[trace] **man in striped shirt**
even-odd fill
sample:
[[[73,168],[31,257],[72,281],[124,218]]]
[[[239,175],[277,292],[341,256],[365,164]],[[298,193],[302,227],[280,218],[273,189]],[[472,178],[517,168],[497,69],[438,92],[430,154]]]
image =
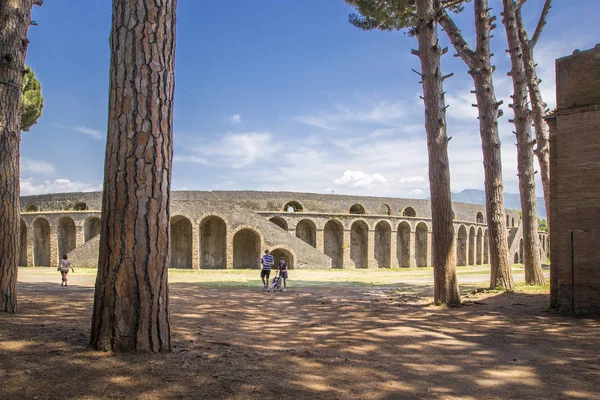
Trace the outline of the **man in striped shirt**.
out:
[[[274,257],[271,255],[269,250],[265,250],[265,254],[262,256],[261,261],[262,266],[261,273],[261,278],[264,285],[264,289],[263,290],[267,291],[268,289],[269,279],[272,266],[274,263]]]

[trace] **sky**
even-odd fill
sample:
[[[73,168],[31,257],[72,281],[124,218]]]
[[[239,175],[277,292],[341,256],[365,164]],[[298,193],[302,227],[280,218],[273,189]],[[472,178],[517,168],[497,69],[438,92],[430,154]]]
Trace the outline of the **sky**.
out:
[[[409,52],[417,46],[416,39],[403,32],[362,32],[348,23],[348,16],[353,10],[341,0],[178,0],[175,72],[174,155],[172,182],[173,190],[262,190],[425,198],[429,196],[426,137],[424,129],[424,110],[418,76],[411,69],[419,70],[419,60]],[[102,190],[108,107],[111,13],[111,0],[47,0],[42,7],[34,7],[33,18],[39,25],[30,28],[27,62],[35,71],[42,84],[45,105],[41,119],[29,132],[23,132],[21,147],[21,195],[46,193]],[[442,61],[444,74],[455,73],[444,82],[447,93],[449,149],[452,191],[483,188],[483,168],[479,128],[471,78],[442,31],[440,40],[451,49]],[[575,49],[591,49],[600,39],[600,27],[597,23],[600,0],[555,0],[535,53],[544,99],[552,109],[555,105],[554,60],[571,54]],[[504,116],[500,121],[505,192],[518,193],[515,140],[508,106],[513,84],[506,73],[510,68],[505,33],[500,19],[501,0],[489,0],[498,19],[492,45],[497,97],[504,100]],[[544,0],[529,0],[522,11],[530,33],[534,29]],[[474,43],[472,6],[454,18],[470,44]],[[537,194],[543,191],[538,180]]]

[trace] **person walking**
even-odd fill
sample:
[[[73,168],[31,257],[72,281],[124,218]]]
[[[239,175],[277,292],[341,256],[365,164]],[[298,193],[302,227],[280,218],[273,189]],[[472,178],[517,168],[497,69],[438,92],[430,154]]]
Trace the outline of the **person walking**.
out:
[[[286,291],[286,282],[288,278],[288,265],[286,261],[284,256],[281,256],[279,260],[278,268],[280,277],[283,281],[283,291]]]
[[[69,260],[68,259],[68,255],[64,254],[61,261],[59,267],[56,269],[61,272],[62,280],[61,286],[68,286],[67,281],[68,281],[67,276],[70,270],[74,271]]]
[[[261,273],[261,279],[264,285],[263,290],[268,291],[268,287],[270,274],[272,266],[274,263],[274,257],[271,255],[269,250],[265,250],[264,254],[261,258],[261,266],[262,264]]]

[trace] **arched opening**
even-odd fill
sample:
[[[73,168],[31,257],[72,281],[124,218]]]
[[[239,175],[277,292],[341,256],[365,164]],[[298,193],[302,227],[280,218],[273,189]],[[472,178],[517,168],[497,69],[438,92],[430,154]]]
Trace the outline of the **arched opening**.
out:
[[[170,257],[170,268],[191,269],[192,267],[192,225],[189,219],[183,216],[175,216],[171,218],[170,227],[171,252]]]
[[[487,229],[484,233],[483,252],[483,262],[484,264],[488,264],[489,262],[489,237]]]
[[[401,267],[410,267],[410,256],[411,236],[411,232],[410,225],[406,222],[401,222],[398,227],[397,234],[397,253],[398,265]]]
[[[380,209],[380,214],[383,215],[391,215],[391,209],[389,205],[387,204],[383,204]]]
[[[31,204],[27,206],[26,211],[27,212],[38,212],[38,207],[36,205],[32,204]]]
[[[308,244],[313,247],[316,247],[316,226],[313,221],[308,219],[304,219],[299,222],[296,227],[296,236],[300,239]]]
[[[76,228],[73,219],[67,217],[63,217],[59,220],[58,229],[58,247],[59,257],[62,258],[62,256],[68,253],[76,247]]]
[[[475,245],[476,235],[474,227],[471,227],[469,231],[469,235],[468,256],[468,265],[475,265]]]
[[[272,217],[269,221],[283,229],[287,231],[288,229],[288,225],[286,220],[280,217]]]
[[[200,268],[205,269],[226,269],[226,249],[227,245],[226,240],[226,224],[222,218],[215,216],[206,217],[201,223],[200,228]]]
[[[82,202],[78,202],[73,206],[73,210],[78,211],[83,211],[88,210],[88,207],[86,203]]]
[[[523,264],[524,262],[524,245],[523,238],[520,239],[519,248],[519,263]]]
[[[330,220],[325,224],[324,231],[324,253],[332,259],[332,268],[343,268],[343,227],[340,221],[334,220]]]
[[[375,238],[374,242],[375,258],[377,262],[379,268],[391,268],[391,229],[390,224],[384,221],[380,221],[375,228]]]
[[[95,237],[100,234],[101,222],[100,218],[95,217],[91,217],[85,220],[84,227],[84,241],[87,242]]]
[[[467,266],[467,242],[468,240],[467,235],[467,231],[464,225],[460,225],[457,236],[457,266]]]
[[[368,225],[363,221],[355,221],[351,227],[351,239],[350,258],[354,263],[356,268],[368,268]]]
[[[514,264],[518,264],[519,262],[519,254],[517,251],[514,255]]]
[[[483,245],[483,232],[481,228],[479,228],[477,232],[476,245],[476,255],[475,260],[477,265],[482,265],[482,261],[483,253],[482,255]]]
[[[352,214],[356,214],[360,215],[365,214],[365,210],[363,206],[359,204],[355,204],[350,208],[349,213]]]
[[[233,267],[237,269],[247,268],[251,268],[255,269],[259,267],[260,255],[260,238],[257,232],[250,229],[242,229],[235,234],[233,240]]]
[[[513,216],[512,219],[512,227],[513,227],[517,226],[515,224],[515,220]]]
[[[293,213],[296,212],[301,212],[303,211],[303,207],[302,206],[299,202],[295,201],[291,201],[287,203],[286,203],[284,207],[284,211]]]
[[[288,269],[293,269],[294,267],[294,259],[292,254],[288,250],[281,248],[277,248],[273,250],[272,249],[271,253],[274,258],[274,263],[273,268],[276,269],[279,264],[280,258],[283,256],[288,264]]]
[[[34,223],[34,266],[44,266],[48,267],[51,265],[50,246],[50,226],[48,220],[39,217]]]
[[[484,223],[484,218],[482,213],[480,212],[479,211],[476,215],[476,222],[479,223]]]
[[[426,267],[428,264],[428,233],[428,228],[426,224],[421,222],[417,226],[415,232],[415,239],[416,245],[415,252],[417,267]]]
[[[506,223],[508,229],[510,226],[510,219],[509,215],[506,215]]]
[[[27,227],[24,221],[21,218],[20,222],[19,241],[19,255],[18,266],[27,266]]]
[[[406,207],[403,212],[403,216],[410,217],[416,217],[417,215],[417,214],[414,208],[410,207]]]

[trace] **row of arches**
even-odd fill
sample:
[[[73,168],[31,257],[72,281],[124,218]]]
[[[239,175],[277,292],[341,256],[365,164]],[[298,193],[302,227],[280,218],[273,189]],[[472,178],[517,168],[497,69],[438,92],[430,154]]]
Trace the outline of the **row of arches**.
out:
[[[284,212],[295,213],[300,213],[304,211],[304,208],[300,202],[294,200],[289,202],[284,205],[283,210]],[[358,203],[351,205],[348,211],[349,214],[360,215],[366,214],[366,210],[364,206]],[[414,208],[409,206],[404,208],[405,209],[400,210],[400,215],[408,217],[416,217],[417,214]],[[392,215],[392,210],[388,204],[382,204],[379,210],[377,210],[379,214],[384,215]]]
[[[476,265],[487,264],[489,261],[489,241],[487,233],[480,226],[477,230],[472,226],[467,233],[467,228],[463,225],[461,225],[458,230],[456,239],[457,245],[457,266]]]
[[[32,247],[33,257],[32,264],[36,266],[50,266],[58,260],[52,260],[52,255],[51,248],[52,244],[50,223],[46,218],[40,217],[34,220],[33,225]],[[59,257],[63,254],[68,253],[77,247],[77,228],[74,220],[70,217],[64,216],[58,220],[56,235],[56,248]],[[28,248],[30,244],[28,240],[28,228],[26,223],[21,219],[20,223],[19,246],[19,265],[24,266],[30,264],[28,257]],[[84,243],[88,241],[100,234],[100,218],[96,217],[90,217],[84,221],[83,232]]]
[[[84,211],[89,210],[87,203],[83,202],[78,202],[70,206],[65,207],[61,210],[65,210]],[[25,207],[25,212],[37,212],[41,211],[41,207],[35,204],[30,204]]]

